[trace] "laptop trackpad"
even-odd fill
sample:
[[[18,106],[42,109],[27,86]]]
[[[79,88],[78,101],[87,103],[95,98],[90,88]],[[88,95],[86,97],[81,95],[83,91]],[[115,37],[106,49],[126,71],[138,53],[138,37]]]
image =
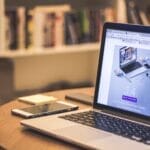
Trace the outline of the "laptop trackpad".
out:
[[[86,126],[86,127],[82,125],[74,125],[72,126],[71,126],[55,130],[55,132],[59,133],[58,134],[63,136],[63,135],[68,138],[71,139],[76,139],[76,141],[83,142],[88,142],[95,139],[99,139],[102,138],[100,139],[104,138],[103,139],[107,137],[109,137],[112,135],[108,133],[101,130],[99,130]]]

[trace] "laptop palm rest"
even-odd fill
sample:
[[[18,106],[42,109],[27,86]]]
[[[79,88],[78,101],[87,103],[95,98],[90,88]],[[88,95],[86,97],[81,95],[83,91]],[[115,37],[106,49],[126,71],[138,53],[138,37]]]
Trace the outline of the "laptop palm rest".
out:
[[[66,137],[66,132],[67,130],[67,135],[70,139],[71,136],[73,139],[77,139],[80,143],[81,141],[85,142],[88,142],[92,140],[100,139],[105,138],[111,136],[110,133],[105,132],[101,130],[97,130],[89,127],[88,128],[82,125],[72,125],[74,126],[67,127],[60,129],[58,129],[54,132],[57,133],[58,131],[59,135],[65,135]]]

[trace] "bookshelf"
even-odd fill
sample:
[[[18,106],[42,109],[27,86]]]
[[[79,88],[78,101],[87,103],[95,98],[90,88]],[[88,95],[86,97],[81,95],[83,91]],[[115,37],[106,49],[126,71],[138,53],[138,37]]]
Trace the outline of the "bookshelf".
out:
[[[126,12],[125,2],[129,2],[130,0],[85,0],[80,1],[78,0],[77,1],[71,0],[49,0],[45,1],[41,0],[31,0],[33,1],[27,0],[1,0],[0,3],[0,42],[1,40],[0,47],[0,57],[4,55],[19,56],[25,55],[26,56],[31,54],[32,52],[32,55],[42,54],[41,49],[39,53],[39,48],[35,47],[31,48],[31,52],[26,51],[26,48],[19,48],[16,50],[10,51],[12,50],[8,49],[6,50],[5,46],[6,48],[5,22],[5,10],[11,7],[25,7],[29,9],[39,6],[56,5],[60,6],[60,5],[64,4],[68,4],[70,5],[72,9],[94,8],[100,8],[111,7],[115,9],[116,17],[116,21],[119,22],[126,22],[127,20]],[[56,51],[58,51],[56,53],[64,51],[65,53],[65,48],[69,47],[71,51],[75,51],[75,47],[77,47],[73,45],[71,46],[62,46],[62,48],[52,48],[54,47],[47,48],[43,48],[42,46],[43,52],[43,53],[47,54],[51,54]],[[134,0],[140,9],[145,10],[148,5],[150,5],[150,4],[149,0],[144,0],[141,5],[141,1],[139,0]],[[89,42],[86,46],[86,44],[82,44],[86,52],[87,47],[93,49],[93,43],[89,44]],[[99,48],[99,47],[95,47],[97,51]],[[52,50],[54,52],[46,52]],[[38,34],[35,37],[39,37]],[[35,41],[38,41],[36,38],[35,39]],[[37,51],[37,52],[34,51],[38,50]]]
[[[69,51],[73,52],[77,51],[79,54],[79,51],[83,52],[84,51],[97,50],[98,52],[99,48],[99,44],[96,43],[98,42],[86,43],[82,43],[78,45],[64,45],[60,47],[41,48],[42,50],[41,49],[40,51],[40,47],[32,47],[30,50],[30,51],[25,48],[17,48],[17,50],[14,50],[6,49],[5,21],[5,12],[8,8],[13,7],[13,8],[18,7],[25,7],[29,9],[39,6],[53,5],[57,5],[59,6],[64,4],[68,4],[70,5],[72,9],[92,8],[97,8],[101,7],[102,8],[109,7],[113,7],[116,5],[116,1],[118,0],[110,0],[112,1],[106,0],[96,0],[92,1],[88,0],[78,1],[78,2],[71,0],[62,0],[64,1],[58,0],[50,0],[46,1],[40,0],[32,0],[34,1],[26,0],[21,0],[23,1],[17,0],[12,0],[14,1],[8,0],[1,0],[0,5],[0,15],[1,19],[0,24],[1,29],[0,30],[0,41],[2,41],[0,45],[0,57],[14,57],[34,55],[38,55],[44,53],[49,55],[55,53],[53,54],[60,53],[64,53]],[[37,38],[40,36],[36,35],[35,41],[37,41],[36,38]],[[93,47],[94,44],[94,49]],[[81,49],[80,47],[81,45]]]
[[[40,49],[35,50],[35,49],[28,51],[23,50],[17,51],[12,52],[12,51],[1,52],[0,57],[1,59],[2,57],[9,58],[16,58],[27,57],[38,56],[42,55],[42,56],[46,55],[50,55],[65,54],[83,53],[88,53],[95,52],[99,51],[100,45],[100,43],[90,43],[86,44],[79,44],[71,46],[70,45],[68,46],[62,46],[59,48],[56,47],[52,48],[48,49],[50,48],[45,48],[44,51]]]

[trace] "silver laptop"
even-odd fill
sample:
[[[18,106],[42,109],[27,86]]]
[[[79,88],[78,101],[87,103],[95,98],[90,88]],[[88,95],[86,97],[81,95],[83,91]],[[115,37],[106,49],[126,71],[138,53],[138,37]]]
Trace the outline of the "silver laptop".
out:
[[[150,27],[147,27],[135,25],[109,23],[104,24],[103,32],[97,76],[97,79],[93,107],[92,109],[84,110],[51,116],[42,117],[33,119],[25,120],[21,121],[22,125],[37,131],[77,145],[89,149],[112,150],[125,150],[129,149],[142,150],[150,150],[150,96],[149,92],[150,82],[150,70],[149,66],[150,54]],[[136,48],[138,56],[137,56],[141,61],[142,66],[148,71],[130,79],[127,78],[125,74],[121,72],[120,65],[120,49],[125,46],[130,47]]]

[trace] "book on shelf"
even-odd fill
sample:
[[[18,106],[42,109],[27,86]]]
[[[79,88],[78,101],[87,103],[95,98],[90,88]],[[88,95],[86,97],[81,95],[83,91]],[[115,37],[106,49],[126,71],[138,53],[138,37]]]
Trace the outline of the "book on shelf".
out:
[[[79,20],[80,20],[78,16],[79,15],[77,11],[72,11],[65,14],[65,43],[68,44],[75,44],[79,43],[80,33],[80,29],[79,31],[80,27]]]
[[[146,16],[148,19],[150,23],[150,3],[146,10]]]
[[[26,11],[24,7],[17,7],[15,8],[8,8],[5,13],[5,38],[6,36],[5,42],[6,40],[5,44],[5,48],[8,49],[16,50],[17,49],[21,49],[25,48],[26,42],[25,36],[26,28],[26,19],[25,15]]]
[[[81,26],[80,27],[82,38],[82,42],[90,42],[90,24],[89,13],[87,9],[83,9],[80,13],[81,13],[80,16]]]
[[[41,26],[40,28],[44,29],[43,30],[41,34],[41,36],[43,32],[43,36],[40,37],[43,42],[42,42],[41,46],[44,47],[49,47],[54,46],[55,39],[54,34],[55,36],[54,32],[55,28],[54,30],[55,26],[55,13],[48,13],[44,15],[44,21],[43,19],[44,23],[43,21],[43,27]]]
[[[141,10],[140,10],[139,14],[142,22],[142,24],[147,26],[150,25],[150,21],[148,19],[148,17],[147,17],[145,12]]]
[[[17,32],[18,41],[17,45],[18,49],[24,49],[25,48],[26,40],[25,38],[26,34],[26,9],[23,7],[18,7],[17,10],[18,23]]]
[[[100,16],[100,9],[91,9],[93,10],[89,10],[89,14],[90,28],[90,39],[93,43],[94,42],[98,41],[100,36],[99,37],[100,33],[100,18],[99,20]]]
[[[116,10],[117,8],[117,12],[116,19],[117,17],[117,22],[125,23],[129,22],[126,20],[128,20],[127,15],[127,9],[126,0],[117,0],[117,5]]]
[[[5,28],[6,26],[5,30],[6,40],[7,38],[6,43],[6,49],[8,48],[12,49],[16,49],[18,48],[17,46],[18,42],[17,33],[17,28],[18,22],[17,24],[18,20],[17,13],[17,8],[10,8],[12,9],[8,9],[5,14],[6,18],[5,23]]]
[[[33,49],[34,47],[34,37],[33,32],[34,34],[34,27],[35,29],[34,24],[33,18],[34,14],[33,16],[33,10],[28,9],[26,15],[26,32],[25,37],[26,35],[25,40],[26,38],[26,43],[25,47],[29,49]]]
[[[45,14],[39,11],[34,10],[33,23],[34,26],[33,31],[33,44],[35,49],[38,48],[42,48],[44,44],[44,26]]]
[[[132,1],[128,1],[127,4],[127,8],[128,12],[127,10],[128,22],[131,23],[138,24],[142,24],[142,21],[139,13],[139,9],[135,2],[136,1],[130,0]]]
[[[64,36],[65,32],[64,28],[65,20],[64,15],[65,17],[64,13],[66,12],[63,12],[59,11],[55,13],[55,37],[54,35],[55,42],[54,40],[55,46],[61,46],[65,44],[65,40]]]

